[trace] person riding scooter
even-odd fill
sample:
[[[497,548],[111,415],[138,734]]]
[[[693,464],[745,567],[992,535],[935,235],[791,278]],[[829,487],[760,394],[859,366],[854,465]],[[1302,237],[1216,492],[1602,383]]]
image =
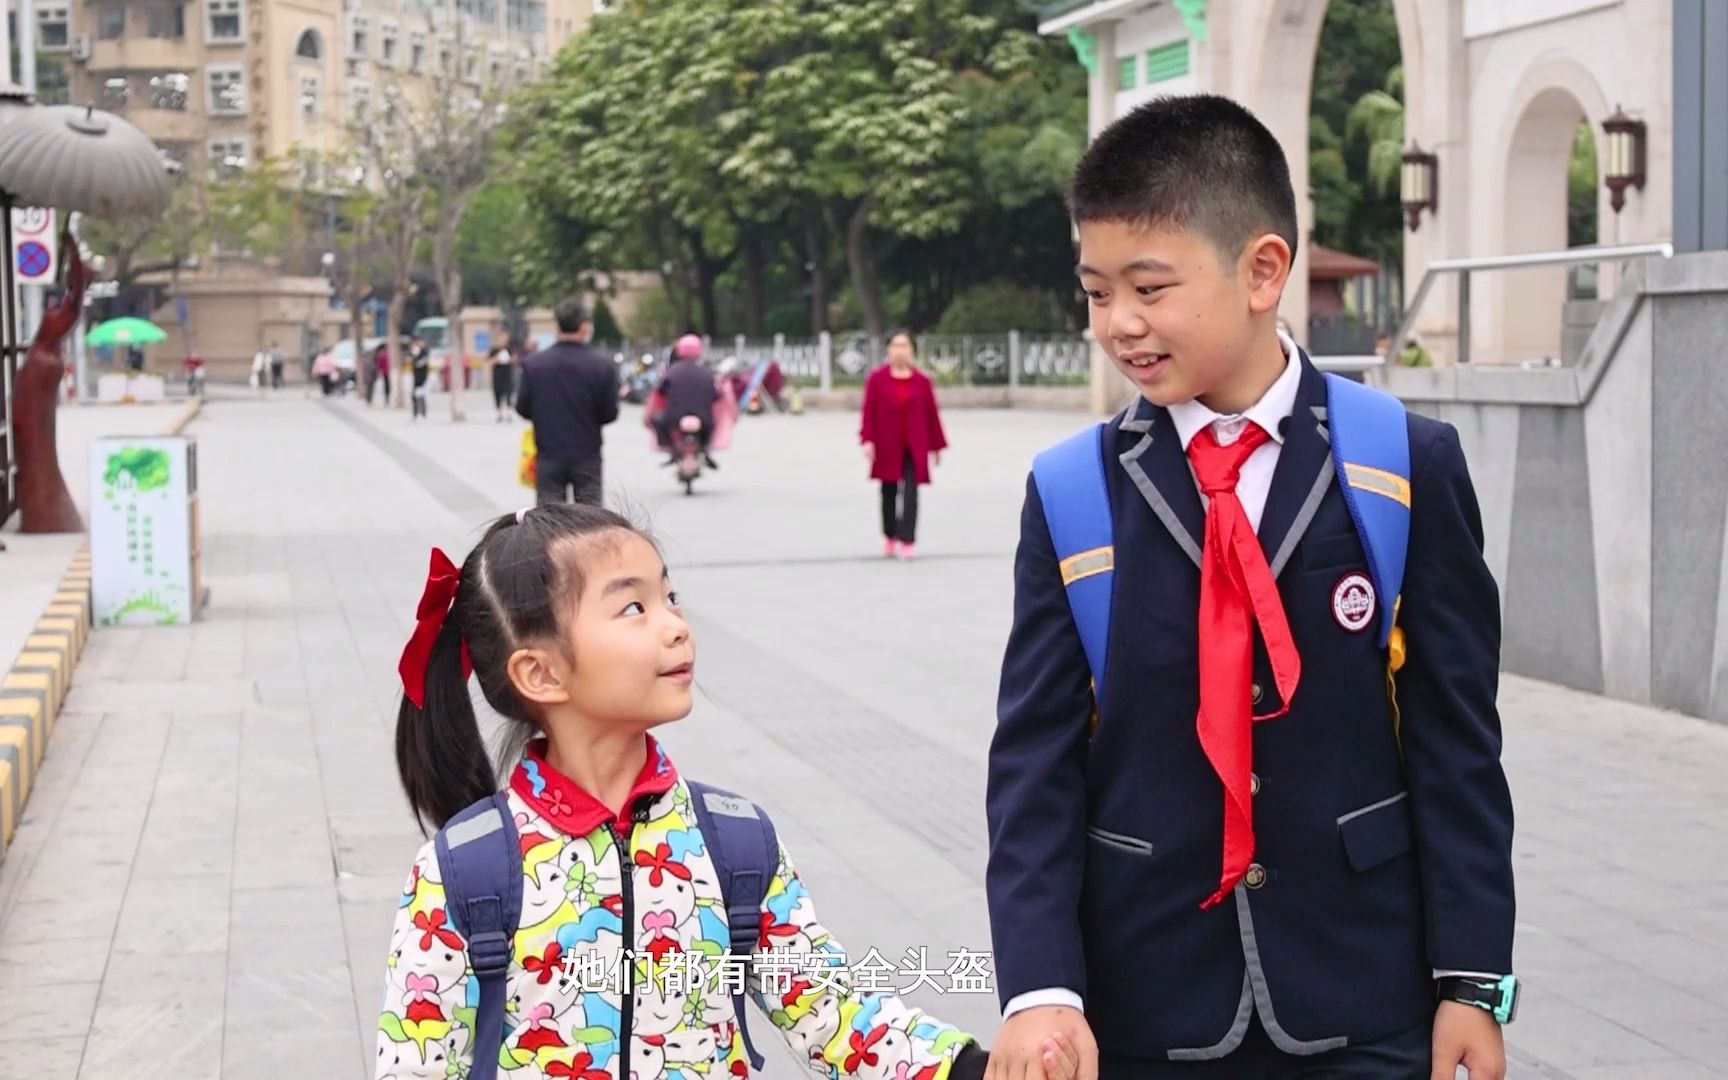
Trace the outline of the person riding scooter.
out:
[[[704,347],[702,341],[696,334],[685,334],[673,346],[671,362],[659,387],[666,404],[655,425],[662,446],[672,454],[672,462],[676,463],[677,455],[673,434],[683,417],[694,416],[701,422],[699,440],[706,465],[712,470],[720,468],[708,451],[714,428],[714,406],[719,394],[714,374],[699,362]]]

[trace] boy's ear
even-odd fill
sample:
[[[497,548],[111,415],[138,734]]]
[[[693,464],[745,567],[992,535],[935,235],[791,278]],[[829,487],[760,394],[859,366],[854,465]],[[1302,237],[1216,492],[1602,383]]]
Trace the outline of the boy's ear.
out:
[[[535,647],[518,649],[509,657],[506,666],[509,677],[516,691],[524,700],[541,705],[561,704],[569,700],[568,678],[570,674],[569,666],[555,650]]]
[[[1276,313],[1292,267],[1293,255],[1288,243],[1281,237],[1272,233],[1265,233],[1251,240],[1243,255],[1249,292],[1249,309],[1256,314]]]

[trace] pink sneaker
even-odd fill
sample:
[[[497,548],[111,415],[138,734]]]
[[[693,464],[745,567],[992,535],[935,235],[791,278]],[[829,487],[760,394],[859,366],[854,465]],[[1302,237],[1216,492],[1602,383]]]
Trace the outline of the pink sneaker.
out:
[[[898,545],[898,556],[903,561],[913,561],[916,557],[916,545],[913,543],[903,542]]]
[[[898,553],[898,542],[892,538],[885,538],[884,543],[884,549],[883,553],[885,558],[894,558]]]

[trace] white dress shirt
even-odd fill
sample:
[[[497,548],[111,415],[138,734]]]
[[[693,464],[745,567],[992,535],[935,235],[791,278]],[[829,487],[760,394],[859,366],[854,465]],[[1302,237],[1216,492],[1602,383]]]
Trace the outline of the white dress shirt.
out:
[[[1292,416],[1301,379],[1302,365],[1294,359],[1296,347],[1291,339],[1281,333],[1278,339],[1286,357],[1285,369],[1258,401],[1240,414],[1223,416],[1196,400],[1171,405],[1167,408],[1184,450],[1201,431],[1210,425],[1220,446],[1233,445],[1250,421],[1265,429],[1271,438],[1253,451],[1241,469],[1236,491],[1253,529],[1258,530],[1285,436],[1285,421]],[[1004,1019],[1033,1007],[1061,1005],[1084,1011],[1081,996],[1065,988],[1048,988],[1025,992],[1011,999],[1003,1010]],[[1435,979],[1448,975],[1471,975],[1496,980],[1498,976],[1472,972],[1436,970]]]

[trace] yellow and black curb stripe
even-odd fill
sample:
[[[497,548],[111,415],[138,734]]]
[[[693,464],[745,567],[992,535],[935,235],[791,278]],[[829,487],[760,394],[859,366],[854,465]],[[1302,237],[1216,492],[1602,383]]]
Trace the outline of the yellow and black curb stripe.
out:
[[[36,776],[50,734],[71,687],[74,667],[90,635],[92,616],[90,555],[87,544],[73,559],[49,605],[35,625],[12,666],[0,678],[0,850],[9,845]]]

